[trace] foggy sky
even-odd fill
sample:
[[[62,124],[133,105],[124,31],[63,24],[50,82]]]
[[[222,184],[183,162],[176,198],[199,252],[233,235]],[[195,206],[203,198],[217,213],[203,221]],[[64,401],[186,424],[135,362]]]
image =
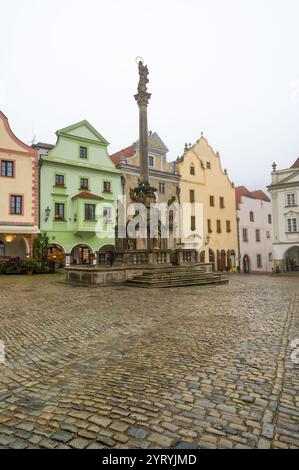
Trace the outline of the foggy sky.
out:
[[[172,160],[183,153],[184,142],[193,143],[199,138],[202,131],[215,151],[220,151],[222,165],[236,185],[244,184],[250,189],[263,188],[270,183],[271,163],[276,160],[279,168],[289,167],[299,155],[298,117],[299,113],[299,81],[298,38],[299,1],[295,0],[123,0],[0,0],[0,109],[8,116],[13,132],[25,142],[38,141],[56,143],[55,131],[86,118],[110,143],[108,150],[112,153],[133,143],[138,137],[138,108],[133,96],[137,91],[138,74],[135,56],[143,56],[150,70],[149,90],[152,94],[149,109],[149,129],[157,132],[170,150],[168,159]]]

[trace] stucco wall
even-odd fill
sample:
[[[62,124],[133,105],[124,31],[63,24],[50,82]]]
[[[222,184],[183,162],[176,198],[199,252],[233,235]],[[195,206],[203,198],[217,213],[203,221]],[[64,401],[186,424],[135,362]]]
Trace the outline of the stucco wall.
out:
[[[203,204],[203,227],[204,231],[203,236],[202,245],[198,247],[198,251],[205,251],[205,258],[208,262],[208,255],[209,249],[213,250],[216,256],[217,250],[234,250],[236,255],[238,254],[237,233],[236,213],[235,202],[235,190],[227,175],[222,169],[219,155],[217,155],[209,145],[207,140],[202,137],[191,149],[185,152],[183,161],[177,164],[177,168],[181,176],[180,186],[181,190],[181,203],[188,203],[190,200],[190,190],[194,190],[195,194],[195,201]],[[221,233],[217,233],[216,226],[216,220],[221,220]],[[211,219],[212,233],[208,233],[207,220]],[[230,221],[231,232],[227,233],[226,228],[226,221]],[[210,207],[210,196],[214,196],[215,206]],[[195,176],[190,174],[190,167],[193,163],[195,171]],[[220,208],[220,197],[224,197],[224,208]],[[209,237],[209,243],[205,244],[207,236]],[[188,239],[184,238],[183,241],[188,244]],[[210,165],[210,169],[206,167],[208,162]],[[200,221],[196,221],[196,225],[200,224]],[[198,215],[193,212],[192,215]]]
[[[269,223],[268,217],[270,214],[272,220],[272,211],[271,202],[269,202],[242,196],[238,211],[240,240],[240,248],[241,260],[240,264],[241,272],[243,269],[243,259],[246,254],[249,258],[250,262],[250,271],[259,272],[271,272],[273,267],[273,261],[269,259],[269,255],[272,254],[272,223]],[[257,255],[262,255],[262,267],[257,267]],[[247,230],[248,238],[248,242],[243,241],[243,228]],[[260,229],[260,242],[256,242],[256,230]],[[254,214],[254,222],[250,222],[250,214],[251,210]],[[270,232],[270,238],[267,238],[267,232]]]

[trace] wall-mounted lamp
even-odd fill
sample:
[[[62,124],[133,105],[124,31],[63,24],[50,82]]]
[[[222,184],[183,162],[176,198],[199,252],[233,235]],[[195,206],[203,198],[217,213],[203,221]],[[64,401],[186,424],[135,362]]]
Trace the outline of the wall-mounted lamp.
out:
[[[77,222],[77,214],[74,214],[74,222]]]
[[[15,235],[6,235],[5,237],[5,241],[6,243],[10,243],[13,242],[14,238],[15,240]]]
[[[205,243],[205,245],[208,245],[210,241],[210,236],[206,236]]]
[[[51,210],[48,205],[47,208],[45,210],[46,217],[45,220],[47,222],[49,218],[51,213]]]

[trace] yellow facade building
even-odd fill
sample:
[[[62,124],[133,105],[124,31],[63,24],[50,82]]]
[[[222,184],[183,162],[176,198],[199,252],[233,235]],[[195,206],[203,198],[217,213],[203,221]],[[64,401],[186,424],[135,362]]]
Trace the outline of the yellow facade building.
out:
[[[196,248],[200,254],[200,260],[212,262],[215,270],[229,270],[237,265],[238,251],[237,221],[234,184],[230,180],[226,170],[222,170],[219,152],[215,153],[206,138],[202,137],[193,145],[186,145],[184,155],[176,160],[176,168],[181,177],[180,184],[181,224],[181,243],[186,248]]]

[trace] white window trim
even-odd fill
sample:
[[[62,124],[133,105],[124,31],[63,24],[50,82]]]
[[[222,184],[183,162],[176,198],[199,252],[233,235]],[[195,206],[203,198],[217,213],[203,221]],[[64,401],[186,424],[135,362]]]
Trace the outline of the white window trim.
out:
[[[292,192],[290,192],[286,194],[286,206],[289,207],[296,206],[297,202],[296,201],[296,193]],[[288,201],[288,196],[294,196],[294,205],[293,203],[289,204]]]
[[[149,168],[155,168],[156,161],[155,160],[155,155],[149,155],[148,158],[148,162]],[[150,163],[150,157],[153,158],[153,165],[154,166],[150,165],[149,161]]]

